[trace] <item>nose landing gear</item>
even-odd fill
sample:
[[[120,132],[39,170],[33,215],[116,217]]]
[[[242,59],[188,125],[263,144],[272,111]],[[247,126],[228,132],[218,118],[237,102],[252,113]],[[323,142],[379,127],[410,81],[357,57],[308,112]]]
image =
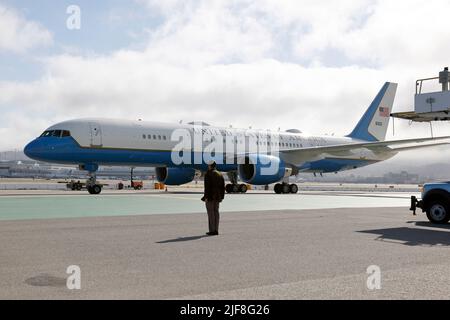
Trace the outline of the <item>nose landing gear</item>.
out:
[[[96,180],[96,172],[89,172],[89,178],[86,183],[86,187],[90,195],[91,194],[96,195],[101,193],[102,189],[102,185],[98,184]]]
[[[96,195],[101,193],[103,185],[98,183],[97,182],[96,177],[96,173],[98,169],[98,165],[96,164],[84,164],[79,166],[80,170],[84,170],[88,171],[88,177],[89,177],[86,182],[86,188],[90,194]]]

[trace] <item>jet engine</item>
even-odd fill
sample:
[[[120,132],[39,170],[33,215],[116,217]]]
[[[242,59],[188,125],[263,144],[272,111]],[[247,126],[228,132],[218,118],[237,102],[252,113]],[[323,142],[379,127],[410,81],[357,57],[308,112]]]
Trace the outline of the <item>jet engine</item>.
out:
[[[158,181],[167,185],[180,185],[188,183],[194,180],[195,175],[197,170],[190,168],[185,168],[163,167],[157,167],[156,170],[156,177]]]
[[[293,171],[292,168],[287,167],[281,159],[275,156],[267,155],[249,155],[245,157],[245,162],[238,165],[238,175],[243,182],[255,185],[265,185],[277,182],[291,175]]]

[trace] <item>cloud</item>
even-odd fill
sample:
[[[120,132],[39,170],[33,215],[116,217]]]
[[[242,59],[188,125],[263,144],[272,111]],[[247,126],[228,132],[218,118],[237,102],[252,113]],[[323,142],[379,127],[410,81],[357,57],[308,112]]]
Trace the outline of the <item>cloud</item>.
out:
[[[163,17],[161,24],[149,30],[140,50],[125,48],[109,54],[98,53],[94,55],[66,54],[51,56],[43,61],[45,73],[39,80],[31,82],[0,82],[0,109],[9,110],[10,117],[1,124],[5,140],[0,141],[0,150],[15,144],[22,145],[55,122],[72,118],[93,116],[150,120],[155,121],[203,120],[218,125],[278,129],[296,128],[315,134],[346,134],[351,130],[385,81],[400,82],[396,108],[404,110],[412,108],[415,78],[433,75],[445,65],[445,57],[438,54],[448,45],[442,20],[431,24],[430,12],[446,12],[450,5],[443,1],[412,2],[408,1],[349,1],[277,1],[273,0],[249,1],[168,1],[138,0],[150,11]],[[396,121],[396,138],[429,135],[429,127],[421,125],[409,127],[407,123]],[[436,125],[435,135],[449,132],[445,126]],[[429,22],[420,33],[416,25]],[[17,130],[23,130],[28,134],[16,135]],[[20,122],[15,120],[15,114],[21,117]],[[426,14],[420,22],[421,12]]]
[[[0,52],[4,51],[16,53],[23,53],[32,48],[40,46],[46,46],[52,44],[52,33],[37,22],[31,21],[27,21],[24,17],[20,15],[18,11],[0,4]]]

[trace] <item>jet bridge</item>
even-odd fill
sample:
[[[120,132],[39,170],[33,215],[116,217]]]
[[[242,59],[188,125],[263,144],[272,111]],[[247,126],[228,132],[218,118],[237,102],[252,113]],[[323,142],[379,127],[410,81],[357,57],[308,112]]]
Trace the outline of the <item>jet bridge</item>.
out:
[[[450,119],[450,92],[449,88],[450,80],[450,72],[447,66],[443,71],[439,72],[439,76],[435,77],[420,79],[416,81],[416,90],[414,102],[414,111],[393,113],[391,115],[392,117],[397,118],[404,119],[416,122],[449,121]],[[435,85],[438,80],[441,87],[441,91],[424,92],[424,86],[429,86],[433,81]]]

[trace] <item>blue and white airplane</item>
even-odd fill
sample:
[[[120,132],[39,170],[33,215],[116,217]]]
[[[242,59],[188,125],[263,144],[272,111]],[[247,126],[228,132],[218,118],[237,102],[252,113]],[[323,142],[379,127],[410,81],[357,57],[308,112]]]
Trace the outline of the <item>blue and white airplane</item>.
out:
[[[203,123],[171,124],[154,122],[99,119],[81,119],[62,122],[49,127],[42,135],[31,142],[24,149],[25,154],[32,159],[53,163],[78,165],[90,175],[87,184],[89,193],[96,194],[101,193],[102,185],[96,182],[96,175],[99,165],[136,166],[156,167],[156,176],[159,181],[168,185],[182,185],[190,182],[200,173],[206,171],[208,162],[215,159],[219,171],[226,172],[231,182],[226,187],[227,192],[247,192],[246,184],[261,185],[276,184],[274,189],[276,193],[298,193],[297,185],[288,183],[288,177],[302,172],[325,173],[358,168],[389,159],[401,151],[445,144],[447,142],[435,143],[450,137],[410,139],[406,140],[384,141],[397,88],[396,83],[386,83],[351,133],[344,137],[324,136],[308,136],[295,129],[283,132],[215,127]],[[238,185],[238,180],[246,183]],[[180,140],[184,135],[185,141]]]

